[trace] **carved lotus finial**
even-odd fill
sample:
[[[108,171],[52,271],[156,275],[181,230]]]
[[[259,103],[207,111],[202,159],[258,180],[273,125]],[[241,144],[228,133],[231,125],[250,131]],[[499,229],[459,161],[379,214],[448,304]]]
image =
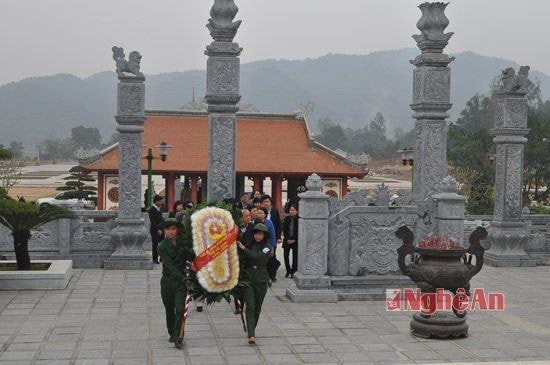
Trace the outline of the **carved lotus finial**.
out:
[[[349,162],[358,166],[364,166],[368,164],[371,159],[370,155],[365,153],[366,152],[362,152],[361,154],[348,155],[346,158]]]
[[[232,22],[238,12],[238,8],[233,0],[215,0],[210,12],[211,17],[208,22],[207,26],[213,39],[216,41],[225,42],[232,42],[242,21]]]
[[[445,9],[449,3],[437,2],[430,3],[426,2],[419,5],[422,15],[420,19],[417,23],[417,27],[421,32],[421,34],[412,36],[423,53],[441,53],[454,33],[444,33],[445,28],[449,25],[449,20],[444,13]]]
[[[456,193],[458,190],[458,186],[457,182],[454,178],[450,176],[446,176],[439,185],[439,188],[440,192],[445,193]]]
[[[306,188],[310,191],[322,191],[322,182],[320,176],[315,173],[311,174],[306,181]]]
[[[383,181],[381,184],[377,185],[378,191],[377,189],[376,200],[376,205],[381,206],[385,206],[389,205],[390,201],[389,188]]]

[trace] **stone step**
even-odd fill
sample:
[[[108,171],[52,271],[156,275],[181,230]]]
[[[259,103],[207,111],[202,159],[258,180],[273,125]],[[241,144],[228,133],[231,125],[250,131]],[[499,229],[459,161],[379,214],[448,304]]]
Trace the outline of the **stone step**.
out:
[[[382,275],[372,274],[372,275],[331,277],[331,288],[336,289],[350,289],[357,288],[380,289],[388,289],[410,287],[415,287],[415,285],[406,275],[394,274]]]
[[[385,290],[380,288],[360,290],[360,291],[349,289],[337,289],[333,288],[336,292],[338,300],[341,301],[382,301],[386,299],[386,295]]]
[[[353,276],[331,277],[331,289],[337,293],[338,300],[347,301],[362,301],[367,300],[378,301],[386,299],[386,290],[391,289],[414,288],[415,284],[406,276],[398,274],[389,274],[385,275],[371,274],[362,276]]]

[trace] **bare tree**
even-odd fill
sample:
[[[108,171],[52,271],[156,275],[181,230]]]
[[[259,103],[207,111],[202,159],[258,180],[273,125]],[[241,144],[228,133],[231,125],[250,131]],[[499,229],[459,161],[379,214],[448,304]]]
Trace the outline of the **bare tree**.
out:
[[[21,176],[21,169],[23,165],[22,161],[14,158],[8,159],[0,159],[0,186],[7,192],[20,180]]]

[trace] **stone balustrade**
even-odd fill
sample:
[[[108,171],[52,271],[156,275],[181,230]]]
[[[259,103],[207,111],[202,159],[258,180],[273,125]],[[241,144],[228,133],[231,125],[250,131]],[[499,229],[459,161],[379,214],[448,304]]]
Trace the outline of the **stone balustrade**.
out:
[[[49,223],[32,232],[32,237],[29,243],[29,251],[32,259],[72,259],[74,268],[102,268],[105,260],[115,251],[115,247],[110,238],[110,232],[116,225],[117,211],[98,211],[80,210],[75,212],[79,219],[61,219]],[[0,226],[0,257],[7,259],[14,259],[13,241],[10,231],[5,226]],[[143,244],[144,248],[150,250],[151,244],[149,236]],[[148,227],[148,216],[144,213],[142,216]]]

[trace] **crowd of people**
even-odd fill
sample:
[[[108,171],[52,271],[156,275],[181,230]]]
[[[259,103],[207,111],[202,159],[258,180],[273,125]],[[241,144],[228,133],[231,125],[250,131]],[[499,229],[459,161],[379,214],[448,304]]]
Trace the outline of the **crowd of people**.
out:
[[[240,254],[243,259],[241,280],[248,281],[239,294],[239,300],[244,306],[249,344],[256,344],[255,332],[264,299],[268,289],[277,279],[277,273],[281,264],[276,256],[277,246],[282,245],[284,261],[286,271],[285,278],[293,278],[297,270],[298,258],[298,223],[299,219],[297,205],[287,204],[283,220],[270,195],[255,191],[251,196],[244,192],[238,201],[233,204],[239,215],[237,244]],[[185,273],[183,269],[186,261],[182,248],[178,246],[177,235],[184,229],[182,222],[185,218],[186,212],[194,208],[193,202],[176,201],[167,219],[163,219],[162,208],[164,200],[162,196],[156,195],[152,199],[153,203],[148,212],[150,220],[153,262],[163,264],[161,284],[161,294],[166,313],[166,324],[170,339],[178,349],[183,348],[183,332],[182,320],[187,290],[184,283]],[[235,314],[241,313],[241,309],[236,303]],[[202,311],[202,303],[196,303],[197,310]]]

